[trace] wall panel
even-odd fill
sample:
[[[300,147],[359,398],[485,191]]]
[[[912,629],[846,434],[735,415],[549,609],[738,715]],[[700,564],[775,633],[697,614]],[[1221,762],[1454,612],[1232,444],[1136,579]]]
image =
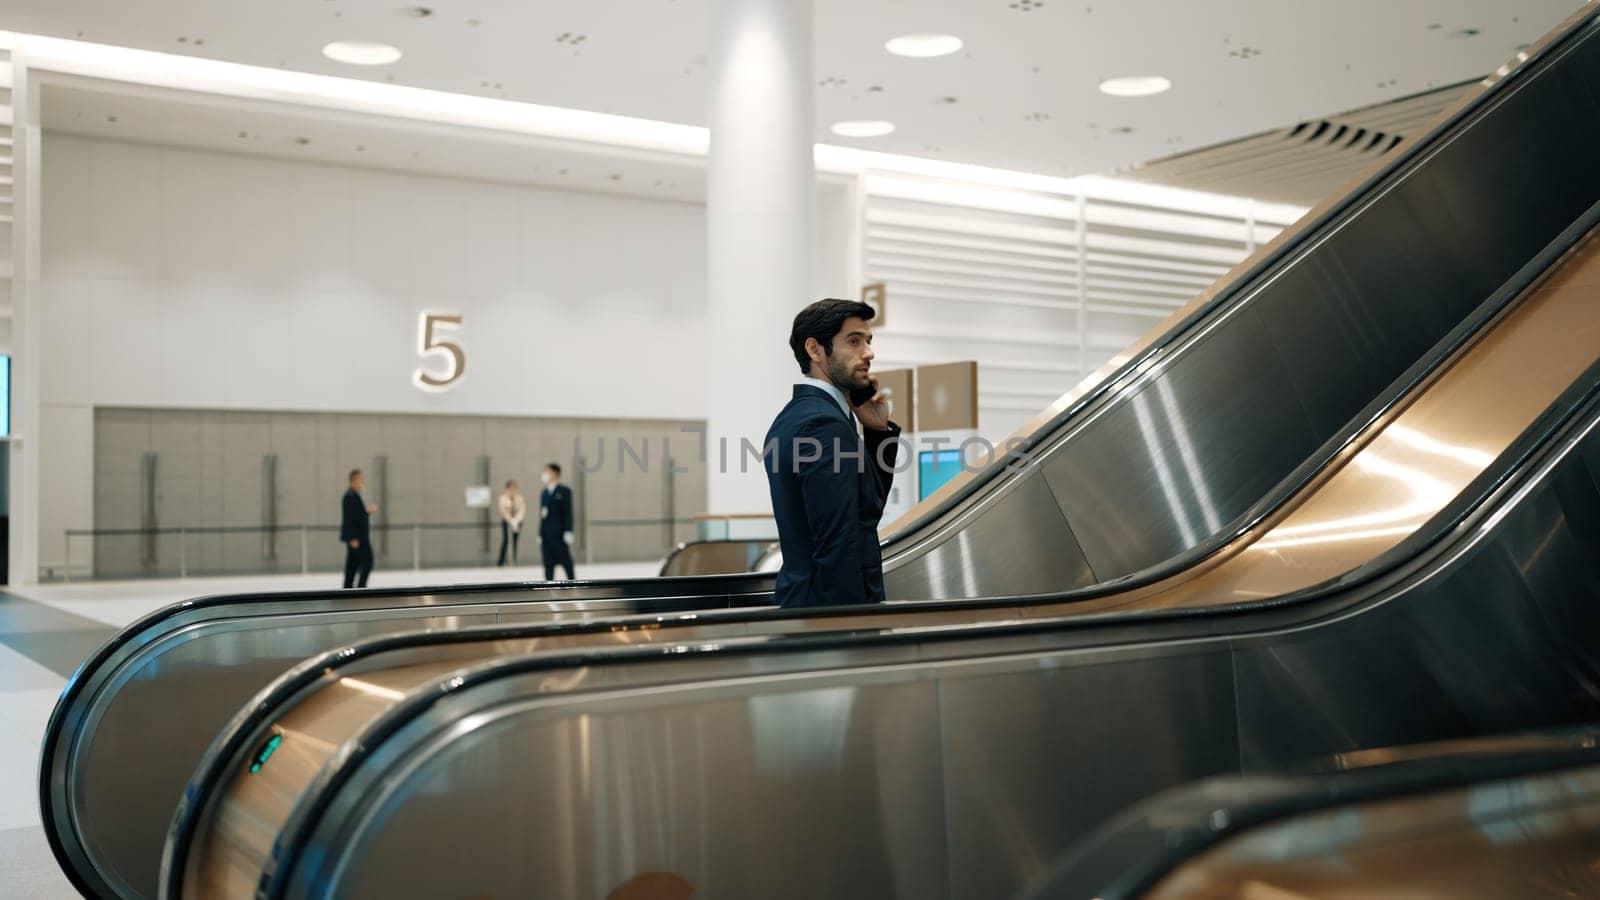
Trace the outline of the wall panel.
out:
[[[156,524],[163,529],[192,529],[183,536],[155,535],[151,547],[141,534],[96,540],[93,573],[99,577],[192,574],[294,572],[302,567],[299,531],[285,529],[271,544],[260,530],[275,499],[279,526],[337,526],[349,468],[362,468],[368,475],[367,500],[382,504],[373,524],[378,569],[410,568],[413,564],[412,523],[455,525],[421,530],[421,563],[426,567],[492,564],[499,548],[499,514],[465,507],[464,488],[479,482],[478,458],[489,457],[489,483],[496,498],[508,478],[521,483],[530,507],[519,558],[523,566],[539,565],[538,525],[539,475],[549,461],[562,464],[564,482],[578,491],[578,513],[596,521],[587,528],[579,524],[578,563],[660,559],[675,542],[694,538],[693,524],[667,526],[665,513],[686,520],[705,510],[706,466],[698,457],[699,421],[658,419],[589,419],[102,408],[94,415],[94,528],[141,528],[141,470],[145,453],[156,455]],[[343,550],[333,531],[308,531],[306,566],[319,572],[342,569]],[[663,455],[669,448],[678,468],[669,505]],[[214,534],[191,530],[220,526],[250,528],[248,533]],[[269,453],[277,456],[275,484],[269,486],[263,461]],[[582,472],[573,453],[581,451],[592,471]],[[384,524],[408,525],[383,532]]]

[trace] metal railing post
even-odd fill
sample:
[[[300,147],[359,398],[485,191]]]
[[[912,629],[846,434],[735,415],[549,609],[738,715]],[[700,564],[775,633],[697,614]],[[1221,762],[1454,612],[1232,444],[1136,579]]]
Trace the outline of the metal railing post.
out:
[[[663,516],[665,528],[665,550],[670,553],[675,544],[675,460],[669,456],[665,456],[664,489],[664,503]]]
[[[309,574],[308,534],[306,525],[302,524],[300,527],[300,550],[301,574]]]
[[[179,528],[178,533],[180,572],[180,578],[187,578],[186,532],[185,528]]]
[[[421,567],[420,540],[420,524],[413,524],[412,530],[413,544],[413,569],[420,571]]]

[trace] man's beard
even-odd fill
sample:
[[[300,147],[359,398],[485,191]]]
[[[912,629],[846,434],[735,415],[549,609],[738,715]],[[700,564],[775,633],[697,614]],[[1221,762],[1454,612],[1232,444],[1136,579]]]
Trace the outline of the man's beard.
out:
[[[864,378],[857,378],[846,364],[830,355],[827,364],[827,373],[831,382],[847,394],[853,390],[865,389],[870,386],[870,381]]]

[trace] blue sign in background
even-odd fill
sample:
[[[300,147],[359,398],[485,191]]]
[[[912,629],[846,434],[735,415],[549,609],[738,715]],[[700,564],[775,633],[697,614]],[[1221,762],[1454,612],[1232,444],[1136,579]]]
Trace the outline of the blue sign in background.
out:
[[[10,433],[10,408],[11,404],[10,391],[10,370],[11,360],[9,356],[0,355],[0,437],[8,437]]]
[[[919,501],[927,497],[961,471],[961,454],[959,450],[940,450],[918,452],[919,473],[918,494]]]

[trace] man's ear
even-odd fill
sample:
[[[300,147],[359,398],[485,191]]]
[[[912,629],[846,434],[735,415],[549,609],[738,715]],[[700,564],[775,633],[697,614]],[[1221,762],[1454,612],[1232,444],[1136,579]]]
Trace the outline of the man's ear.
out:
[[[825,350],[817,339],[813,337],[807,337],[804,347],[809,358],[814,362],[821,362],[826,356]]]

